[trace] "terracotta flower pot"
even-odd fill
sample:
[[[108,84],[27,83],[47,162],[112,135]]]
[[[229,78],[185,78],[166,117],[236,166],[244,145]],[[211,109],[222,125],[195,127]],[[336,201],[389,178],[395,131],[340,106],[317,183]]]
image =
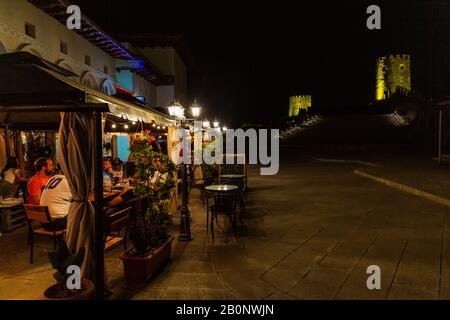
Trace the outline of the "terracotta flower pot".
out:
[[[171,253],[171,244],[175,237],[170,236],[168,240],[162,245],[150,254],[147,256],[134,256],[130,254],[131,249],[123,253],[120,257],[123,263],[124,273],[124,277],[127,284],[132,286],[143,285],[156,274],[163,269],[170,259]]]
[[[87,279],[82,278],[81,281],[81,285],[82,291],[77,295],[62,297],[57,284],[51,286],[44,291],[44,295],[45,299],[50,300],[89,300],[94,299],[95,295],[95,288],[94,283]]]

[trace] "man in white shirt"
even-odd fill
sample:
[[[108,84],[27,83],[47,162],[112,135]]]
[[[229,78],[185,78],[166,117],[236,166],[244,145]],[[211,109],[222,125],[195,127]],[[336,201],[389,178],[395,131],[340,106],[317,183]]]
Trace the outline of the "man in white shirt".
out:
[[[53,227],[58,230],[65,229],[67,221],[67,217],[69,210],[70,205],[72,201],[72,195],[70,191],[69,185],[64,175],[58,174],[50,178],[45,186],[42,192],[40,200],[40,206],[48,206],[50,215],[53,221]],[[44,224],[43,226],[45,229],[46,227]]]

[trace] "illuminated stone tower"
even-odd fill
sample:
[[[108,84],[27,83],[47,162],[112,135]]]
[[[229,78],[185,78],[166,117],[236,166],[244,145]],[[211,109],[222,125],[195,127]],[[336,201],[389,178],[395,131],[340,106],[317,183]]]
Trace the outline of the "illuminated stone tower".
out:
[[[305,95],[301,96],[293,96],[289,98],[289,117],[292,117],[300,115],[299,114],[300,109],[304,109],[306,110],[310,107],[312,106],[312,100],[311,95]]]
[[[379,101],[387,99],[393,94],[395,94],[398,90],[411,91],[411,86],[410,55],[404,54],[399,55],[391,55],[378,58],[376,68],[376,100]]]

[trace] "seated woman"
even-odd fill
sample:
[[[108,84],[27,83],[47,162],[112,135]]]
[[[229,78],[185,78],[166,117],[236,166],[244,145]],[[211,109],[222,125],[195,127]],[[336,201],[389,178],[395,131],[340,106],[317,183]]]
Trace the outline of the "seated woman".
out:
[[[23,178],[20,170],[18,161],[16,157],[10,156],[1,172],[2,184],[2,192],[4,197],[15,197],[20,189],[25,195],[26,189],[26,185],[28,181],[24,176]]]
[[[122,172],[123,168],[122,170],[123,163],[120,159],[120,157],[119,159],[118,157],[114,159],[112,163],[112,167],[115,172]]]

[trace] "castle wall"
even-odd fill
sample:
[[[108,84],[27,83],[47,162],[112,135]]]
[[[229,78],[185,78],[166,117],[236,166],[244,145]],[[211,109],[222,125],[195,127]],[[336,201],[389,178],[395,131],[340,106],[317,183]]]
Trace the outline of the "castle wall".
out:
[[[387,62],[387,68],[389,71],[387,75],[387,80],[388,88],[391,94],[396,93],[398,87],[411,91],[411,85],[410,62],[410,55],[394,55],[388,57]]]
[[[301,96],[294,96],[290,97],[289,102],[289,117],[298,116],[301,109],[305,109],[306,110],[310,107],[312,106],[312,100],[311,95],[303,95]]]
[[[411,70],[410,55],[403,54],[401,55],[391,55],[378,58],[376,66],[376,99],[377,101],[388,99],[390,95],[395,94],[399,88],[407,91],[411,91]]]
[[[377,59],[376,74],[376,100],[383,100],[387,98],[386,95],[387,88],[386,79],[386,57],[382,57]]]

